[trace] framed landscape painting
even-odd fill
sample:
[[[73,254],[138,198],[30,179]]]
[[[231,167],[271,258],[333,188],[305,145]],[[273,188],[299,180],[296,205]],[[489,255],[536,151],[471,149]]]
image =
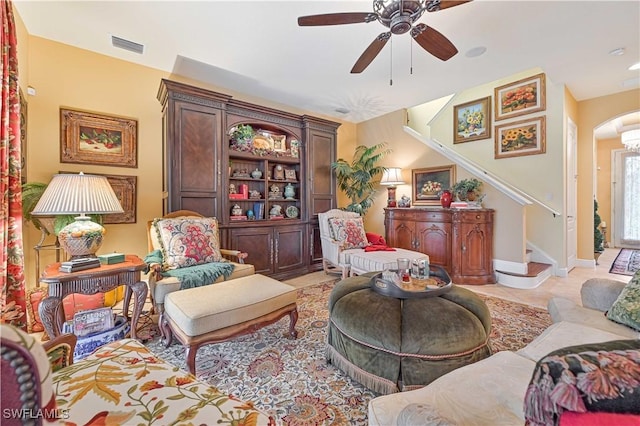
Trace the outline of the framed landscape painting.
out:
[[[545,74],[541,73],[528,78],[523,79],[498,87],[494,89],[495,117],[496,121],[541,111],[546,110],[546,101]]]
[[[60,159],[61,163],[71,163],[128,167],[137,168],[137,123],[136,119],[118,117],[96,113],[60,108],[60,127],[61,135],[60,142],[61,146]]]
[[[544,116],[510,123],[495,127],[495,159],[529,155],[541,154],[546,152],[546,121]]]
[[[444,189],[450,189],[455,182],[455,165],[448,165],[439,167],[416,169],[412,169],[412,188],[414,205],[440,205],[440,191]]]
[[[454,106],[454,144],[489,138],[491,137],[491,96]]]

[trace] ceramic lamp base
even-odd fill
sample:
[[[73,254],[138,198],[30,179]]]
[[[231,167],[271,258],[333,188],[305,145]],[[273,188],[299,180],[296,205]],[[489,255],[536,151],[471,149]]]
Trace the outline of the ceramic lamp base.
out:
[[[91,221],[89,216],[78,216],[74,222],[66,226],[59,232],[58,237],[60,244],[72,259],[87,257],[96,257],[95,253],[101,247],[105,230],[101,225]]]

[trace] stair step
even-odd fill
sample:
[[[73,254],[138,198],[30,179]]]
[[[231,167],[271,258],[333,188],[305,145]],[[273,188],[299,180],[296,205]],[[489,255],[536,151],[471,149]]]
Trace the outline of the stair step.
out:
[[[498,271],[503,274],[518,277],[534,277],[539,275],[552,267],[552,265],[550,264],[535,262],[527,262],[527,268],[528,272],[525,274],[520,274]]]

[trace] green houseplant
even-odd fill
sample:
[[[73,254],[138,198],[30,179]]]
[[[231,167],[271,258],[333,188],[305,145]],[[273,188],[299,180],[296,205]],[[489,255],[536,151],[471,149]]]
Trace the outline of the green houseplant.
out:
[[[600,225],[602,221],[598,213],[598,205],[597,200],[594,199],[594,256],[596,263],[599,257],[604,251],[604,237],[602,232],[600,229]]]
[[[481,190],[483,183],[474,177],[470,179],[463,179],[455,183],[452,188],[452,193],[461,201],[473,201],[477,199],[481,194]]]
[[[348,196],[351,201],[349,205],[344,210],[355,212],[364,216],[373,203],[373,196],[375,192],[375,186],[382,176],[386,168],[377,164],[392,150],[386,148],[386,143],[381,143],[369,147],[362,145],[356,147],[352,161],[349,162],[341,158],[331,164],[331,167],[337,177],[338,188]]]

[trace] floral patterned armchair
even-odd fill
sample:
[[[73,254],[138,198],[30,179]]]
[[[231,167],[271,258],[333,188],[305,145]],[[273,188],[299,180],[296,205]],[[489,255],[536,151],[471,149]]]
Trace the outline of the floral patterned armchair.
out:
[[[276,420],[257,409],[250,403],[222,393],[188,373],[162,361],[136,340],[123,339],[104,346],[79,362],[71,363],[75,340],[73,335],[62,335],[42,345],[31,335],[11,326],[0,324],[2,390],[0,404],[3,425],[42,424],[163,424],[274,425]],[[56,359],[54,370],[47,355]]]

